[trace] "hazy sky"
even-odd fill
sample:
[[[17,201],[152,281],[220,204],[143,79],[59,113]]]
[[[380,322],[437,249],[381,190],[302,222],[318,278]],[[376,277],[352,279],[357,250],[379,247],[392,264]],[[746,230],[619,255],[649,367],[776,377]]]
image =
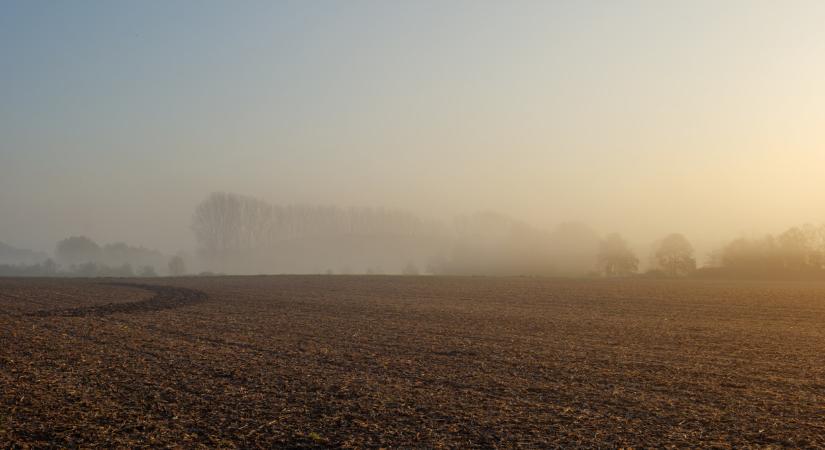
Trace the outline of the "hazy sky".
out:
[[[372,1],[218,2],[196,1],[27,1],[0,2],[0,242],[48,250],[63,236],[84,233],[100,241],[122,240],[170,251],[192,247],[188,223],[195,203],[213,190],[228,190],[279,202],[398,207],[429,217],[446,218],[480,209],[496,210],[544,227],[569,219],[586,221],[600,232],[619,231],[639,245],[671,231],[682,231],[702,249],[742,234],[774,232],[797,223],[825,220],[825,1],[773,1],[568,1]]]

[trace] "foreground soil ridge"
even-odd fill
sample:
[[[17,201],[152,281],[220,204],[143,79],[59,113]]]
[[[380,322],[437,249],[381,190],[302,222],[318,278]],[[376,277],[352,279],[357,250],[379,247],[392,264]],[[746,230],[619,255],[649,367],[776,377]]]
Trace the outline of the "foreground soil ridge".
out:
[[[153,292],[155,295],[149,299],[135,302],[113,303],[83,307],[49,310],[39,310],[29,315],[37,317],[85,317],[90,316],[101,317],[119,313],[128,314],[173,309],[193,305],[207,300],[207,295],[203,292],[191,289],[168,286],[117,282],[119,283],[105,283],[108,285],[135,288]]]
[[[536,278],[261,276],[86,280],[0,278],[0,448],[678,448],[825,448],[825,283],[703,280],[569,280]]]

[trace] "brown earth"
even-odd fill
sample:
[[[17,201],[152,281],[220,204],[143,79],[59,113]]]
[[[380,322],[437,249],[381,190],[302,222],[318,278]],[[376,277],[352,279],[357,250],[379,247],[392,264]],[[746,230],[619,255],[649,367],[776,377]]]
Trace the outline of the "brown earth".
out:
[[[283,276],[132,280],[40,280],[0,279],[0,447],[348,447],[494,447],[603,446],[825,447],[825,283],[637,280],[580,281],[525,278],[482,278]]]

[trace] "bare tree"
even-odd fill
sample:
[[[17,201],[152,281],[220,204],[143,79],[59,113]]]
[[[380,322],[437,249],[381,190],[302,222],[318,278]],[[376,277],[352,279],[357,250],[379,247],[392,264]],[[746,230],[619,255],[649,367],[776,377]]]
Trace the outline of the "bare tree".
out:
[[[71,265],[89,263],[91,262],[96,263],[100,257],[101,249],[99,245],[87,237],[83,236],[75,236],[61,240],[57,245],[55,253],[58,260],[61,264]]]
[[[669,276],[685,276],[696,270],[696,262],[694,256],[694,249],[687,239],[681,234],[675,233],[669,235],[659,242],[654,255],[654,261],[659,268]]]
[[[182,257],[178,255],[171,258],[168,264],[168,271],[171,276],[181,276],[185,275],[186,271],[185,263]]]
[[[820,275],[825,267],[825,226],[804,225],[800,227],[793,227],[776,236],[769,235],[759,238],[739,238],[732,241],[717,251],[715,263],[718,268],[732,274],[752,276],[764,276],[814,274]]]
[[[354,255],[353,247],[360,242],[366,242],[368,247],[390,241],[406,242],[434,237],[435,228],[421,221],[411,214],[384,209],[323,207],[299,205],[277,206],[255,198],[229,193],[216,192],[211,194],[197,206],[193,214],[191,228],[195,235],[199,254],[210,267],[224,271],[230,268],[243,270],[264,264],[274,267],[286,267],[290,264],[299,265],[314,265],[312,258],[325,257],[324,265],[338,259],[337,264],[364,266],[386,264],[387,260],[374,250],[370,256]],[[421,252],[416,249],[405,252],[410,253]],[[290,258],[294,259],[292,263],[286,261]]]
[[[598,260],[599,268],[604,275],[609,277],[618,276],[627,276],[635,273],[638,269],[639,260],[629,247],[624,239],[617,232],[609,235],[601,242],[598,255]]]
[[[192,221],[192,229],[201,250],[208,258],[224,258],[232,249],[237,249],[240,243],[241,225],[243,219],[242,212],[242,202],[241,197],[235,194],[220,192],[215,192],[197,206]]]

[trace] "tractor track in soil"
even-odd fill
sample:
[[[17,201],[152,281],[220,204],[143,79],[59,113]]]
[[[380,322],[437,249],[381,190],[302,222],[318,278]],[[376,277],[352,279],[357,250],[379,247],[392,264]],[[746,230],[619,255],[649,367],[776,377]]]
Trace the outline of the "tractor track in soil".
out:
[[[150,291],[156,294],[148,299],[134,302],[112,303],[82,307],[48,310],[40,310],[26,315],[37,317],[102,317],[120,313],[125,314],[130,314],[168,310],[196,304],[206,301],[207,295],[203,292],[191,289],[177,287],[131,283],[106,283],[107,285],[134,288]]]

